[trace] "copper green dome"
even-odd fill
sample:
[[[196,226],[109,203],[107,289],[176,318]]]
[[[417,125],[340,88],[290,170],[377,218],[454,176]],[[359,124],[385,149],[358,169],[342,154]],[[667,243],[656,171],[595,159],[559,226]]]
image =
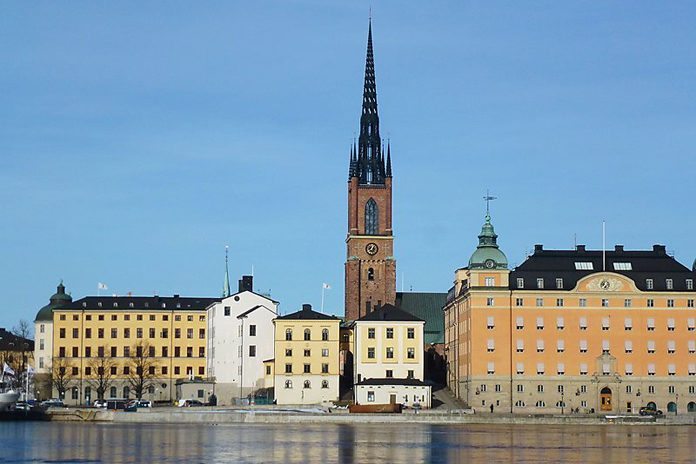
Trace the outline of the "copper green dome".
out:
[[[469,260],[469,269],[507,269],[508,263],[506,256],[499,248],[497,242],[497,235],[492,224],[490,215],[486,213],[485,222],[482,228],[481,234],[478,236],[479,240],[479,244]]]
[[[49,304],[41,308],[38,312],[35,321],[45,321],[52,322],[53,318],[53,309],[62,307],[68,304],[72,303],[72,297],[65,293],[65,287],[61,281],[57,288],[56,293],[50,297]]]

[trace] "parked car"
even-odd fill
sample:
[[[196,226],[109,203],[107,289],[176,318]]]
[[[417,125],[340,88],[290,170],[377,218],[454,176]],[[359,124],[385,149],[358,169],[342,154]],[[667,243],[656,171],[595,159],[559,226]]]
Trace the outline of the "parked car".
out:
[[[652,407],[641,407],[639,411],[639,415],[642,416],[652,415],[653,416],[659,417],[663,416],[663,412],[662,411]]]
[[[139,408],[152,408],[152,402],[148,400],[139,400],[137,401],[136,402],[136,406]]]
[[[46,400],[41,403],[41,405],[47,408],[52,407],[65,407],[63,401],[59,399],[54,398],[52,399]]]
[[[201,401],[193,399],[188,399],[184,400],[179,400],[179,407],[197,407],[204,406],[204,405]]]
[[[106,400],[95,400],[93,404],[94,407],[99,408],[106,408],[107,404]]]
[[[32,407],[31,405],[26,402],[22,401],[16,403],[14,409],[18,411],[30,411]]]

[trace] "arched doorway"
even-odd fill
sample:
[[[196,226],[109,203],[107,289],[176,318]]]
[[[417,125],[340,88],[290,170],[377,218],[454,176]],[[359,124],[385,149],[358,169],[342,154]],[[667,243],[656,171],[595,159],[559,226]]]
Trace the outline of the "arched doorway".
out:
[[[653,410],[657,410],[657,408],[656,403],[651,401],[652,402],[648,402],[646,406],[647,408]]]
[[[687,412],[691,413],[695,413],[696,411],[696,402],[689,402],[687,406]]]
[[[668,412],[675,413],[677,412],[677,404],[674,402],[669,402],[667,406],[667,408]]]
[[[600,393],[600,411],[612,411],[612,390],[608,387],[604,387]]]

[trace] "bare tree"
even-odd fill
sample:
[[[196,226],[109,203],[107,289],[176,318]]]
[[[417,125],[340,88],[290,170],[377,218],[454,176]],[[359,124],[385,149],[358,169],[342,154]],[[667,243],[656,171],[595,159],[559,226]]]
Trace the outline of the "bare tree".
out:
[[[54,356],[51,368],[51,381],[52,387],[58,391],[60,400],[65,398],[65,393],[73,382],[75,378],[72,372],[73,366],[64,358]]]
[[[97,392],[97,399],[103,400],[106,392],[114,381],[114,371],[117,366],[117,363],[115,359],[111,357],[105,357],[104,353],[108,351],[108,346],[99,351],[101,356],[89,359],[88,366],[91,372],[89,376],[86,376],[87,383]]]
[[[128,382],[133,390],[137,399],[142,399],[143,395],[150,387],[154,386],[155,372],[156,364],[154,348],[146,341],[140,340],[132,347],[129,362]]]
[[[15,372],[18,379],[22,378],[27,369],[29,361],[29,357],[33,355],[34,346],[33,345],[33,332],[32,325],[26,320],[22,319],[12,330],[12,334],[16,336],[14,351],[18,354],[17,355],[11,364]]]

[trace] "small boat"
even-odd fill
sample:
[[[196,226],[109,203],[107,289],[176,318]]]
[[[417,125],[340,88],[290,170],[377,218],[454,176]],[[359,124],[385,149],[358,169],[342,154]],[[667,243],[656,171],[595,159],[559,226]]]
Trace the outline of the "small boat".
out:
[[[5,390],[4,388],[0,387],[0,404],[0,411],[7,411],[14,408],[14,406],[20,397],[20,393],[10,389]]]
[[[19,392],[13,389],[11,383],[9,384],[5,381],[6,373],[8,373],[14,376],[14,371],[4,362],[2,373],[0,377],[0,411],[7,411],[13,409],[20,396]]]

